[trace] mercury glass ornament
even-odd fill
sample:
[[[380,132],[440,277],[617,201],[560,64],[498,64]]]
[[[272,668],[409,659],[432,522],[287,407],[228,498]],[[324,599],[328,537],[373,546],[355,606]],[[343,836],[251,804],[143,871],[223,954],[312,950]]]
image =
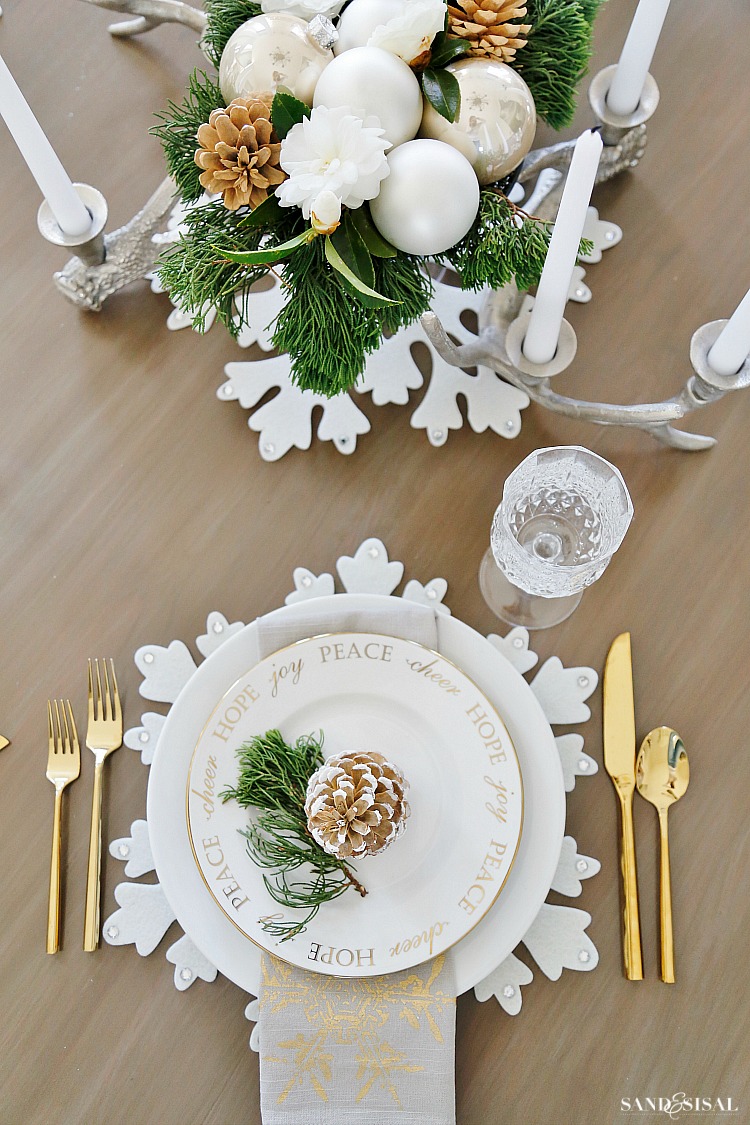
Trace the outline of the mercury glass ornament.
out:
[[[536,111],[531,91],[519,74],[506,64],[488,59],[471,58],[459,60],[448,65],[447,70],[455,76],[460,86],[461,104],[456,123],[447,122],[426,100],[419,136],[439,140],[452,146],[464,155],[472,165],[481,184],[495,183],[519,165],[531,148],[536,130]]]
[[[315,89],[313,105],[334,108],[347,107],[352,114],[365,120],[370,117],[377,117],[387,139],[394,147],[414,138],[419,128],[422,112],[422,96],[418,81],[414,74],[403,60],[379,48],[364,46],[351,49],[336,57],[324,71]]]
[[[388,155],[389,175],[382,183],[379,195],[370,202],[372,219],[380,233],[399,250],[419,256],[439,254],[451,248],[465,236],[473,224],[479,205],[479,185],[475,173],[467,159],[450,146],[431,139],[418,139],[402,144]]]
[[[245,98],[260,91],[275,91],[278,86],[284,86],[303,102],[312,106],[314,90],[323,71],[333,58],[332,51],[322,47],[308,31],[308,23],[298,17],[282,13],[271,13],[257,16],[243,23],[228,40],[220,61],[219,82],[222,94],[227,104],[237,97]]]

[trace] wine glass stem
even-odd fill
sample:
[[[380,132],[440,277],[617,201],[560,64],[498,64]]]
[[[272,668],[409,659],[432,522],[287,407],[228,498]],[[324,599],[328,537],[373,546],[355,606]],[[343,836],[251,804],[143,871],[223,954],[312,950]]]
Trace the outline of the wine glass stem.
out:
[[[552,563],[557,562],[563,556],[563,542],[561,536],[555,532],[543,531],[537,534],[533,539],[530,546],[531,552],[538,558],[547,562]]]

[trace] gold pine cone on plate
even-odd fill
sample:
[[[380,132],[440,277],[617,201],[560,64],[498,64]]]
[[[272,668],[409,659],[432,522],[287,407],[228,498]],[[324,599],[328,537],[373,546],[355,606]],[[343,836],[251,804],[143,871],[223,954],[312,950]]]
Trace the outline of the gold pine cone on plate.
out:
[[[280,142],[274,131],[270,118],[273,95],[269,93],[234,99],[226,108],[218,108],[212,111],[208,123],[200,126],[197,137],[200,147],[195,154],[195,162],[202,170],[199,181],[208,192],[222,195],[224,206],[233,211],[243,206],[256,207],[266,199],[270,189],[283,182],[287,177],[279,166]]]
[[[518,50],[525,46],[532,25],[514,22],[522,19],[526,14],[526,6],[513,0],[457,0],[448,4],[449,34],[466,40],[471,44],[470,55],[495,59],[510,64]]]
[[[309,779],[305,805],[309,831],[317,843],[328,853],[343,859],[375,854],[392,842],[404,829],[410,808],[406,799],[409,784],[400,769],[379,753],[362,751],[330,756]]]

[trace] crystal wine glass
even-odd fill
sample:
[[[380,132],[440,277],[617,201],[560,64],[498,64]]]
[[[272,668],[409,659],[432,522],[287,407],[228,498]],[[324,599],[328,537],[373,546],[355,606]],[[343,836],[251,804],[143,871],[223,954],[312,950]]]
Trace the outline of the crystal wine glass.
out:
[[[489,548],[480,565],[479,581],[484,598],[495,614],[507,623],[533,629],[549,627],[566,619],[579,604],[583,589],[599,579],[623,539],[633,515],[632,501],[620,472],[607,461],[583,447],[572,446],[539,449],[527,457],[506,479],[501,503],[494,515]]]

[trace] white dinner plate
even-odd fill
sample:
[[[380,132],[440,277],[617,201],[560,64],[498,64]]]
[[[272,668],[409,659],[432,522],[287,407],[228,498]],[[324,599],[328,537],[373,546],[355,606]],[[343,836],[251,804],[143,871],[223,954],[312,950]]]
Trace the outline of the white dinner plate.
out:
[[[519,944],[546,898],[559,860],[565,820],[565,795],[558,750],[543,710],[526,681],[488,640],[452,616],[437,615],[438,645],[440,653],[464,671],[493,704],[503,720],[513,742],[523,775],[524,823],[516,859],[500,895],[488,914],[451,951],[457,995],[467,991],[485,977]],[[208,960],[226,976],[252,995],[258,995],[260,979],[260,949],[243,935],[217,907],[202,878],[192,853],[185,812],[185,788],[193,751],[218,698],[258,660],[258,628],[254,622],[230,638],[201,664],[172,706],[161,733],[150,771],[147,806],[150,840],[159,882],[180,924]],[[330,608],[332,629],[343,612],[355,613],[364,622],[368,611],[381,611],[385,601],[382,595],[338,594],[282,608],[274,616],[281,622],[286,618],[303,628],[306,614],[316,621]],[[388,599],[397,610],[401,599]]]
[[[291,964],[333,976],[373,976],[409,968],[446,951],[478,924],[501,892],[516,855],[523,818],[523,791],[520,767],[509,734],[491,702],[462,671],[442,656],[411,640],[376,633],[338,632],[300,640],[254,665],[217,699],[197,742],[186,784],[188,830],[195,861],[218,908],[245,937]],[[280,730],[287,742],[322,731],[326,755],[360,751],[380,753],[397,765],[407,778],[410,812],[403,831],[383,852],[348,863],[367,893],[361,897],[353,888],[321,906],[298,934],[292,928],[303,923],[306,911],[286,909],[268,893],[266,872],[250,857],[245,832],[258,814],[220,796],[238,786],[238,750],[268,730]],[[311,879],[312,870],[305,865],[287,876],[294,884]],[[290,927],[284,937],[277,933],[282,925]]]

